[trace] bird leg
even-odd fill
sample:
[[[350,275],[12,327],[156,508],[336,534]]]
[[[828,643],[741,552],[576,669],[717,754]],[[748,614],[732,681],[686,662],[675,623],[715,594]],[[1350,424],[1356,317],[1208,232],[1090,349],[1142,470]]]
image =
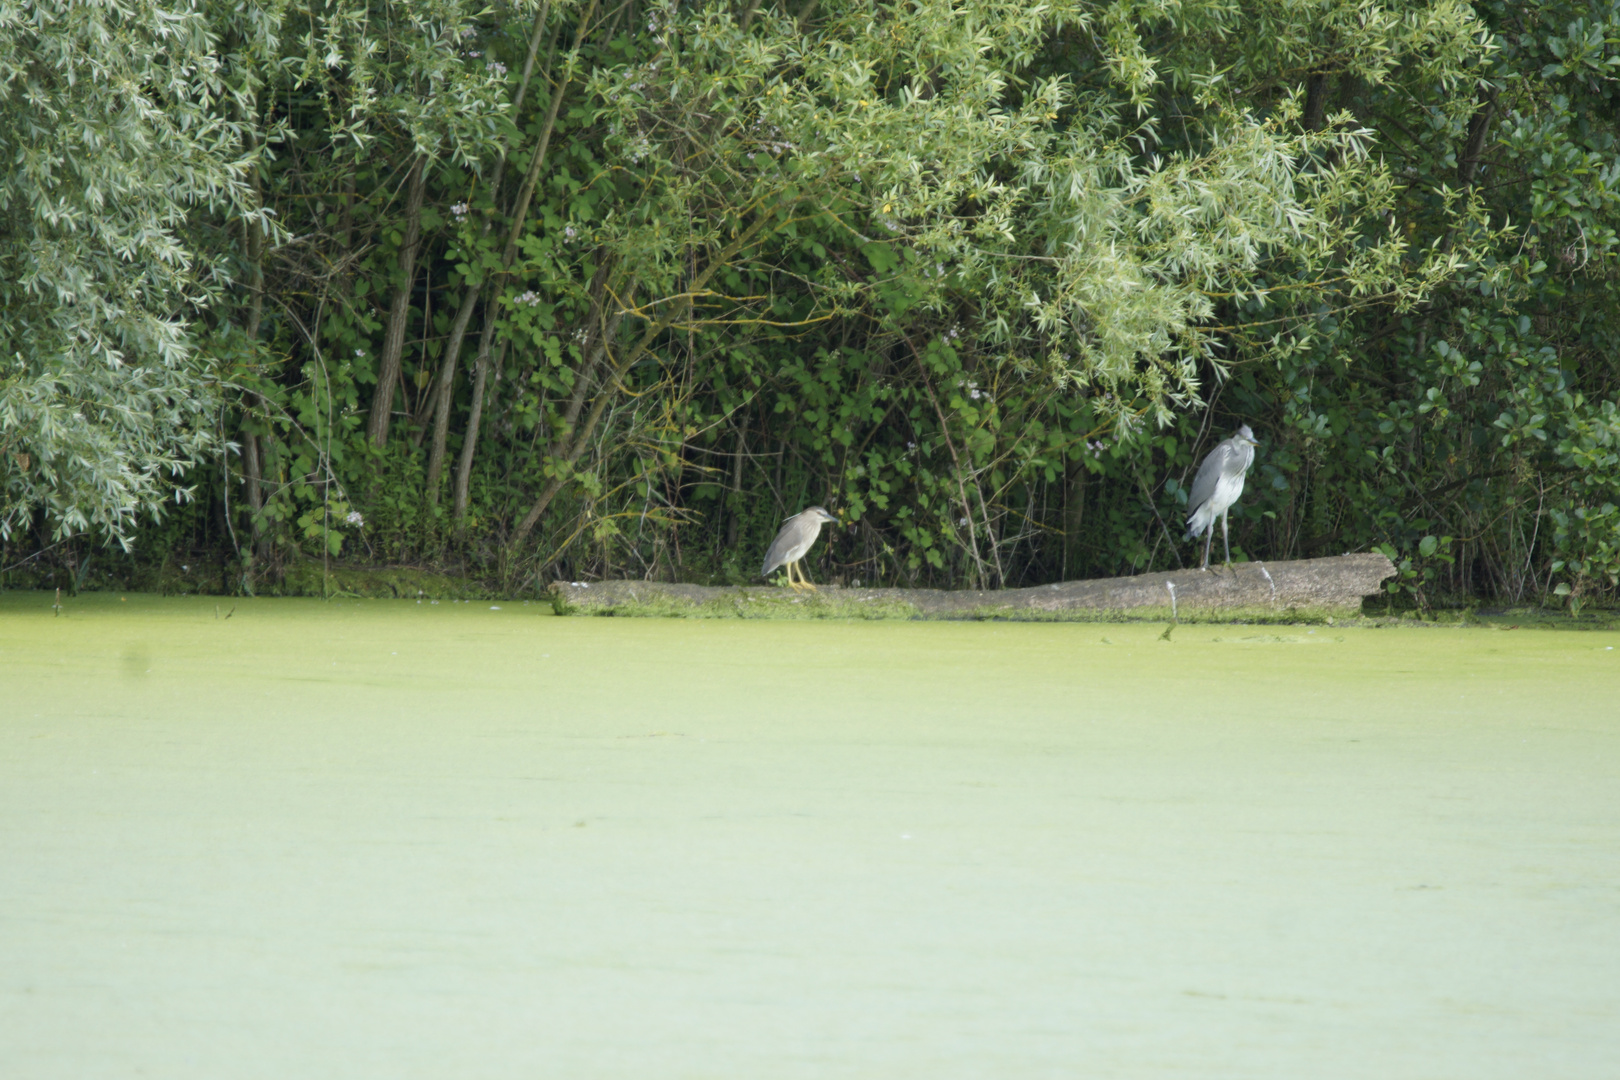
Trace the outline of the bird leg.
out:
[[[797,567],[801,585],[799,587],[813,591],[817,591],[816,586],[808,580],[804,573],[801,562],[795,561],[794,565]]]
[[[1211,522],[1206,531],[1206,542],[1203,554],[1203,559],[1199,570],[1204,571],[1208,570],[1209,557],[1211,549],[1213,537],[1213,522]]]
[[[1225,549],[1225,566],[1230,567],[1231,562],[1228,529],[1228,520],[1227,513],[1223,511],[1222,516],[1223,540],[1223,545]]]

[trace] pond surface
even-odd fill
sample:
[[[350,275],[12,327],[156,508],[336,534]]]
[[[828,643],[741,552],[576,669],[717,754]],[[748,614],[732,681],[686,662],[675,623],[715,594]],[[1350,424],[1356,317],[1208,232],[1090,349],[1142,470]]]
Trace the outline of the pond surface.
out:
[[[1496,1078],[1620,1076],[1620,633],[1485,630],[1187,627],[1070,624],[828,623],[555,618],[544,605],[81,597],[54,618],[48,594],[0,594],[0,1054],[8,1078],[748,1078]]]

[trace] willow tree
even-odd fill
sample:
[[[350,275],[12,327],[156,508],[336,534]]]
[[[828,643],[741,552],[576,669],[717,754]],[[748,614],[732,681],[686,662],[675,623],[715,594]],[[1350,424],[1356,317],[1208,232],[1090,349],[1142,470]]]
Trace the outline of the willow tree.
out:
[[[188,495],[175,481],[216,445],[219,396],[216,374],[197,348],[197,321],[226,285],[222,262],[195,243],[186,224],[191,214],[250,212],[239,130],[230,122],[210,25],[195,5],[154,0],[46,1],[0,7],[0,206],[0,539],[39,515],[57,539],[90,530],[126,542],[137,519]]]

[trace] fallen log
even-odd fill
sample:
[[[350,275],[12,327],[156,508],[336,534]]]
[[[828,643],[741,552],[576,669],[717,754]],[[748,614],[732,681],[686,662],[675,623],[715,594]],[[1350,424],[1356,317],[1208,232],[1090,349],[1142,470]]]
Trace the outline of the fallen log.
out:
[[[1381,554],[1363,553],[1306,560],[1240,563],[1207,571],[1187,570],[998,590],[944,590],[823,586],[813,594],[770,585],[718,587],[631,580],[556,583],[551,589],[559,612],[606,615],[775,618],[866,618],[1051,620],[1308,621],[1359,615],[1363,598],[1381,592],[1381,583],[1397,573],[1392,563]]]

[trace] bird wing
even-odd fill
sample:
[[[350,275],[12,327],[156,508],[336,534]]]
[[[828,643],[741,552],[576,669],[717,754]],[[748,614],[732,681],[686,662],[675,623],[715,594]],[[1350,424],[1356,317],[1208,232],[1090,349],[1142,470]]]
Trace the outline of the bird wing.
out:
[[[1218,482],[1234,453],[1234,448],[1229,440],[1217,445],[1202,462],[1192,485],[1187,506],[1189,516],[1215,495]]]
[[[767,551],[761,573],[764,577],[776,568],[786,563],[798,537],[797,528],[798,514],[786,520]]]

